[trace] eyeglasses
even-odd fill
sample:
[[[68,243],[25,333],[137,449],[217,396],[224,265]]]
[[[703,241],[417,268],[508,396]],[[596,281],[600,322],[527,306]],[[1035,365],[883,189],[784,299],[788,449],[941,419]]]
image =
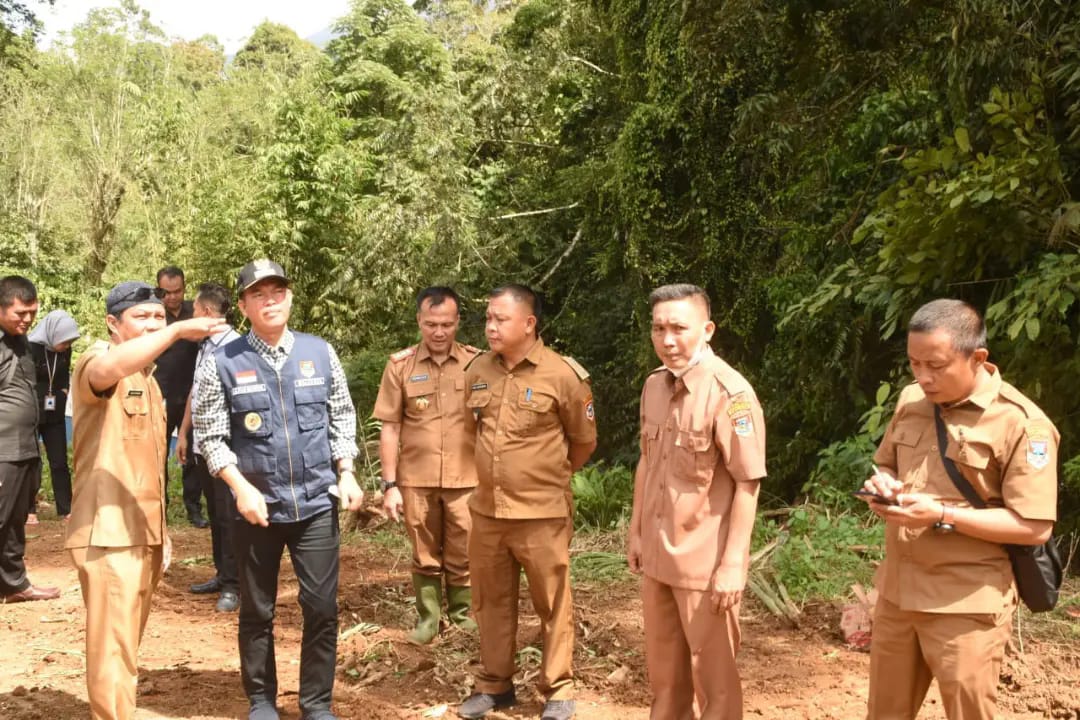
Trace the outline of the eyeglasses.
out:
[[[158,287],[138,287],[121,298],[118,302],[122,302],[133,301],[139,303],[147,301],[152,297],[161,299],[166,295],[166,291],[162,288]]]

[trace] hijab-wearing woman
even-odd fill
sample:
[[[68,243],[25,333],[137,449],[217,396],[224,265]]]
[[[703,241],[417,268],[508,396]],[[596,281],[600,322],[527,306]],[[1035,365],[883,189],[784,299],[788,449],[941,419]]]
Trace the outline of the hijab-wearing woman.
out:
[[[65,520],[70,512],[72,490],[67,458],[67,438],[65,416],[70,380],[71,344],[81,336],[76,322],[65,310],[53,310],[45,316],[29,334],[28,338],[37,373],[37,391],[39,403],[39,434],[45,446],[51,473],[52,483],[58,516]],[[40,475],[37,486],[33,490],[30,513],[26,524],[36,524],[38,520],[36,514],[37,496],[40,486]]]

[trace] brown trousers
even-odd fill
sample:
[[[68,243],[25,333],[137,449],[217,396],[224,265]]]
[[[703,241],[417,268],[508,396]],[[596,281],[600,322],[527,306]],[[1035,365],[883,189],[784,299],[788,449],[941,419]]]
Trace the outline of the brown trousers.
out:
[[[470,586],[468,547],[471,519],[468,503],[473,488],[446,489],[435,487],[411,487],[401,486],[404,509],[404,523],[413,548],[413,572],[421,575],[438,576],[445,573],[447,586],[464,587]]]
[[[1005,647],[1011,634],[1012,607],[997,614],[952,614],[905,611],[882,598],[876,604],[872,634],[868,713],[868,720],[915,720],[933,678],[937,679],[945,713],[949,720],[988,720],[995,717],[997,684]]]
[[[525,571],[534,608],[540,619],[543,644],[543,656],[538,680],[539,690],[549,700],[571,699],[573,692],[572,666],[574,638],[573,615],[569,569],[569,546],[573,531],[572,519],[566,518],[516,520],[491,518],[474,512],[469,548],[473,585],[473,608],[479,628],[482,669],[476,679],[476,690],[486,693],[504,693],[513,687],[518,616],[518,599],[521,569]]]
[[[643,580],[642,590],[647,669],[653,696],[650,715],[651,720],[738,720],[744,716],[741,681],[735,662],[740,643],[739,606],[717,614],[712,613],[710,592],[681,589],[654,580],[646,576]]]
[[[78,575],[87,612],[86,623],[86,680],[92,720],[131,720],[135,713],[138,670],[137,653],[150,611],[152,595],[161,577],[163,554],[162,546],[136,546],[115,548],[92,547],[74,548],[69,551]]]

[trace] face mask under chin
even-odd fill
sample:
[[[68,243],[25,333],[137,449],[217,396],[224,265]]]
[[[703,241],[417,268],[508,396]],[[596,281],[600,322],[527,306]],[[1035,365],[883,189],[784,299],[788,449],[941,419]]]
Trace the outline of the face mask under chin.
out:
[[[697,365],[711,353],[711,349],[706,338],[703,338],[701,343],[688,362],[687,365],[679,369],[672,368],[666,365],[665,366],[676,378],[680,378]]]

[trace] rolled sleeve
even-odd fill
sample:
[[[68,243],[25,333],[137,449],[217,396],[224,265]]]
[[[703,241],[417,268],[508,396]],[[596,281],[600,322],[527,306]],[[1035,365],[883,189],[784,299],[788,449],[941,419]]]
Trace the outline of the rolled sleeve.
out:
[[[356,442],[356,412],[349,391],[345,371],[333,347],[327,344],[329,354],[331,371],[331,385],[328,403],[329,417],[329,434],[332,458],[335,462],[344,459],[353,459],[359,454]]]
[[[197,369],[196,374],[199,390],[192,408],[192,424],[196,442],[211,474],[217,475],[227,466],[237,464],[237,458],[229,446],[230,434],[229,413],[226,403],[224,388],[217,370],[216,355],[211,353]]]

